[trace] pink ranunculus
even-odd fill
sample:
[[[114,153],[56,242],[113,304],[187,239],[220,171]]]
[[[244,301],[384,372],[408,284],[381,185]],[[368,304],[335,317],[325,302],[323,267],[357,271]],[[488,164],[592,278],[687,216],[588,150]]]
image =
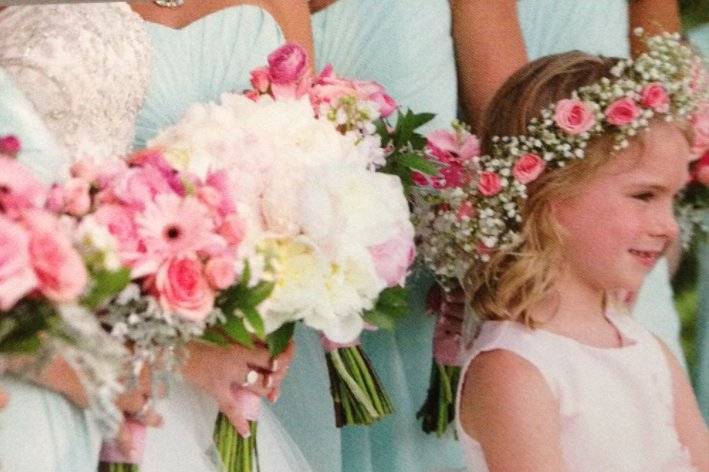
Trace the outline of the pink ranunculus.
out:
[[[31,265],[29,253],[29,235],[23,227],[0,214],[0,310],[9,310],[24,296],[36,288],[38,282]]]
[[[204,321],[214,305],[214,293],[210,288],[203,274],[202,264],[196,258],[184,256],[170,259],[163,264],[158,271],[155,280],[155,285],[161,305],[166,310],[172,312],[183,318],[194,321]]]
[[[643,106],[650,108],[658,112],[664,113],[669,110],[669,97],[664,86],[659,83],[651,83],[644,87],[641,93],[641,102]]]
[[[64,185],[64,207],[66,212],[75,216],[83,216],[88,212],[91,206],[91,201],[89,193],[90,187],[90,183],[82,178],[70,178]]]
[[[513,175],[515,179],[524,184],[527,184],[537,179],[537,177],[541,174],[545,167],[545,163],[543,159],[537,155],[532,153],[528,153],[521,156],[515,163],[513,169]]]
[[[235,281],[236,274],[234,264],[234,260],[231,258],[222,256],[218,256],[210,259],[205,266],[205,275],[211,287],[217,290],[222,290],[227,288],[232,285]]]
[[[370,255],[372,256],[377,274],[384,280],[388,287],[393,287],[404,283],[409,268],[415,257],[415,248],[413,236],[409,231],[402,229],[396,236],[382,243],[369,248]]]
[[[82,294],[87,285],[88,275],[83,260],[66,234],[60,230],[57,219],[52,214],[41,211],[34,211],[27,214],[25,224],[29,226],[30,232],[29,252],[32,266],[39,282],[38,287],[42,294],[51,300],[57,302],[73,302]]]
[[[634,100],[626,97],[617,100],[610,104],[605,111],[605,114],[608,122],[617,126],[623,126],[631,123],[640,115],[640,110]]]
[[[287,43],[279,48],[268,56],[268,61],[269,73],[271,81],[271,90],[276,98],[293,99],[297,99],[307,93],[310,82],[310,62],[306,51],[298,45],[293,43]]]
[[[255,90],[261,93],[266,93],[270,86],[271,80],[268,67],[259,67],[259,68],[252,70],[250,74],[250,80],[251,84]]]
[[[556,104],[555,109],[554,120],[557,126],[570,135],[577,135],[587,131],[595,124],[595,119],[594,114],[590,107],[585,103],[579,100],[573,99],[563,99]]]
[[[500,176],[494,172],[485,171],[480,173],[479,178],[478,186],[477,187],[479,192],[483,195],[488,197],[493,196],[499,193],[502,189],[502,184]]]
[[[700,105],[695,113],[691,117],[690,122],[694,131],[694,141],[692,151],[695,155],[703,155],[709,148],[709,102]]]
[[[21,149],[21,145],[20,141],[16,136],[12,135],[6,135],[0,137],[0,155],[5,155],[11,157],[13,157],[17,155]]]

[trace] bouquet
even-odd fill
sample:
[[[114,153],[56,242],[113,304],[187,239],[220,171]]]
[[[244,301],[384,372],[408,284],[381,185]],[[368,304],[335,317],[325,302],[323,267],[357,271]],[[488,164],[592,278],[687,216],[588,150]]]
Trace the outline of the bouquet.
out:
[[[102,432],[107,438],[115,435],[123,417],[113,402],[123,388],[119,381],[126,353],[122,346],[104,334],[93,315],[93,311],[103,306],[122,287],[125,272],[104,243],[108,236],[89,219],[79,218],[83,197],[72,192],[72,182],[50,188],[14,158],[20,150],[20,142],[14,136],[3,136],[0,142],[0,354],[13,356],[31,354],[39,361],[30,368],[38,371],[55,355],[61,355],[76,372],[87,394],[90,409],[97,418]]]
[[[201,176],[217,171],[223,172],[223,188],[235,190],[229,200],[244,219],[241,247],[249,261],[249,284],[262,283],[258,310],[236,308],[229,336],[220,341],[248,343],[253,337],[266,339],[274,356],[285,347],[293,331],[293,323],[300,321],[323,334],[333,381],[332,391],[339,424],[369,423],[391,412],[391,406],[359,346],[354,344],[361,332],[372,325],[391,327],[393,319],[406,310],[402,285],[413,256],[413,230],[402,184],[398,177],[375,171],[386,163],[375,125],[367,124],[379,117],[376,106],[355,101],[351,120],[327,111],[341,103],[316,88],[334,85],[331,71],[316,80],[308,74],[307,58],[300,48],[288,44],[269,56],[269,66],[252,72],[254,89],[243,94],[224,94],[219,103],[192,106],[180,123],[166,130],[149,144],[160,151],[174,168]],[[251,470],[256,449],[252,439],[239,438],[221,414],[216,429],[218,447],[229,470]],[[245,405],[250,394],[246,391],[240,399]],[[372,114],[366,120],[361,110]],[[245,299],[234,294],[233,300]]]

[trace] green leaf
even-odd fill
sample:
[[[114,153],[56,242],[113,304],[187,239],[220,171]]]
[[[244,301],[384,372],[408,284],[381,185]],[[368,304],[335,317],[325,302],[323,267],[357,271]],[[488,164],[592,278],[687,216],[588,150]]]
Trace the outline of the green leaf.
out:
[[[249,307],[256,307],[270,296],[273,291],[275,287],[275,283],[271,282],[261,282],[256,287],[249,289],[245,296],[241,305]]]
[[[409,308],[407,296],[408,290],[402,287],[391,287],[382,291],[374,308],[365,312],[363,316],[364,320],[380,328],[390,330],[395,327],[396,320],[406,316],[409,312]]]
[[[213,344],[219,346],[225,346],[231,344],[230,340],[225,336],[216,330],[214,329],[210,329],[203,334],[200,339],[208,343]]]
[[[246,320],[255,333],[259,338],[265,338],[265,329],[264,322],[261,316],[257,310],[252,306],[247,305],[240,308],[241,312],[243,313]]]
[[[274,357],[282,353],[286,348],[293,336],[295,325],[294,321],[284,324],[278,329],[267,336],[266,341],[268,345],[270,353]]]
[[[230,317],[222,327],[226,333],[233,341],[250,348],[253,348],[253,342],[250,334],[246,328],[242,318],[234,317]]]
[[[439,172],[439,166],[425,158],[424,156],[414,153],[402,153],[397,156],[398,163],[407,167],[410,169],[415,170],[428,175],[437,175]]]
[[[387,330],[393,330],[395,327],[395,322],[388,314],[381,312],[376,309],[366,311],[363,317],[364,321],[379,328]]]
[[[130,270],[125,267],[117,271],[102,270],[92,274],[92,278],[94,282],[88,293],[84,298],[83,303],[90,308],[96,309],[103,303],[116,295],[127,286],[130,281]]]

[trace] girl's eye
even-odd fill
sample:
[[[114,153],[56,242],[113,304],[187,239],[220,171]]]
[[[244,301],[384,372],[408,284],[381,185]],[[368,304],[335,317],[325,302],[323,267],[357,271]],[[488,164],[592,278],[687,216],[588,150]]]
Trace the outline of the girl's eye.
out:
[[[651,192],[644,192],[637,194],[633,195],[633,198],[639,199],[639,200],[647,202],[653,199],[655,195]]]

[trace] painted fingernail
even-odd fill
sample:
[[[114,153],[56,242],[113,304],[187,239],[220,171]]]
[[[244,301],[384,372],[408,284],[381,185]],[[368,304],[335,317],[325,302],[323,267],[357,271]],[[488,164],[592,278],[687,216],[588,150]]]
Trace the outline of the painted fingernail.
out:
[[[279,369],[280,363],[277,359],[273,359],[271,362],[271,369],[272,371],[276,371]]]
[[[253,385],[257,382],[259,374],[254,370],[249,370],[247,374],[246,375],[245,381],[240,385],[243,387],[247,387]]]
[[[274,381],[273,376],[269,375],[267,375],[265,379],[265,388],[270,389],[273,385]]]

